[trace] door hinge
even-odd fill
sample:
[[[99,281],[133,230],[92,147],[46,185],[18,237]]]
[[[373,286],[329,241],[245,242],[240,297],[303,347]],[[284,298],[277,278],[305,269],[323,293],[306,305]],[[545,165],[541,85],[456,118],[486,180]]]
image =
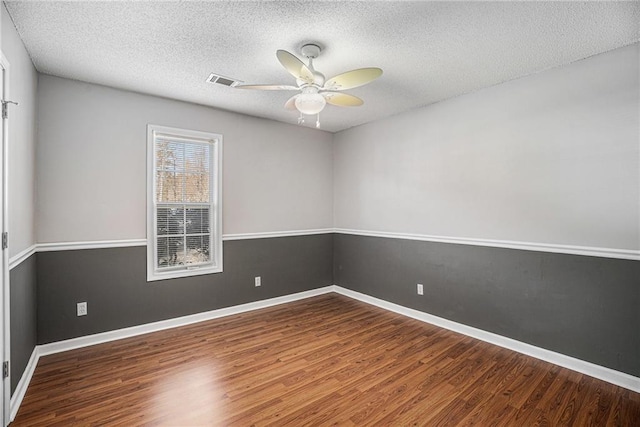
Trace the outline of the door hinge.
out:
[[[3,379],[8,377],[9,375],[9,361],[5,361],[4,363],[3,361]]]
[[[8,117],[8,104],[13,104],[18,105],[18,103],[13,101],[7,101],[3,100],[1,101],[2,105],[2,119],[7,119]]]
[[[3,232],[2,235],[2,250],[7,249],[8,245],[8,232]]]

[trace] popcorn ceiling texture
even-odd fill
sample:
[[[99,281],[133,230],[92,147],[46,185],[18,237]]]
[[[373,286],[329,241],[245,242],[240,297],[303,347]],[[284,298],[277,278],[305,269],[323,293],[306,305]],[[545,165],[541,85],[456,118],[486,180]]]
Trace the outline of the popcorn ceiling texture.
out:
[[[176,99],[289,123],[296,123],[297,115],[282,108],[292,92],[245,91],[204,82],[211,72],[235,78],[250,84],[270,83],[293,84],[293,79],[281,66],[275,56],[276,49],[285,49],[299,56],[299,48],[305,42],[317,41],[325,48],[314,66],[328,77],[356,68],[375,66],[384,69],[384,75],[370,85],[347,91],[365,100],[362,107],[351,108],[327,107],[321,115],[322,129],[334,132],[429,104],[637,42],[640,36],[640,2],[236,2],[229,2],[5,2],[6,6],[38,71],[42,73]]]

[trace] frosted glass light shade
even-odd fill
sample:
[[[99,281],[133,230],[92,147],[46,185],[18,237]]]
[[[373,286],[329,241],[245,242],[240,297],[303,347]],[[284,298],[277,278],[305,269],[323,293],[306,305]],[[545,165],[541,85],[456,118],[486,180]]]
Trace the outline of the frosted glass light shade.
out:
[[[302,91],[304,92],[300,94],[296,97],[295,104],[296,108],[302,113],[308,115],[313,115],[317,114],[323,110],[326,104],[326,101],[324,97],[316,92],[306,92]]]

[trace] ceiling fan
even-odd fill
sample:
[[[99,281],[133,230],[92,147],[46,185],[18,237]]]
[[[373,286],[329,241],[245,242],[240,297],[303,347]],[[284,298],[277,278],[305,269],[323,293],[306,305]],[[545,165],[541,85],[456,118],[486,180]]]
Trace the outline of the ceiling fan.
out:
[[[234,88],[265,90],[293,90],[301,92],[289,98],[285,105],[286,109],[299,111],[298,125],[304,123],[304,115],[317,115],[316,127],[320,127],[319,114],[327,104],[344,107],[359,106],[363,104],[363,100],[355,96],[340,92],[342,91],[358,87],[369,83],[382,75],[382,70],[378,68],[361,68],[343,73],[328,79],[321,73],[315,70],[313,66],[313,60],[319,56],[321,49],[319,45],[312,43],[301,46],[301,55],[308,59],[308,66],[294,55],[284,50],[279,50],[275,53],[279,61],[288,72],[296,78],[296,86],[290,85],[267,84],[253,85],[239,85]]]

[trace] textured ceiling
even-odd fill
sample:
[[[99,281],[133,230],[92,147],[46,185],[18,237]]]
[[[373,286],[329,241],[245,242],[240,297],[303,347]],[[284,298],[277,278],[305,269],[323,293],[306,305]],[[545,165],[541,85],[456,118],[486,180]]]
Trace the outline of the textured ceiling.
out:
[[[364,99],[364,106],[347,108],[328,106],[321,115],[322,129],[334,132],[580,59],[638,41],[640,36],[640,2],[255,2],[5,2],[38,72],[196,103],[295,124],[297,115],[282,108],[292,92],[265,92],[242,90],[206,83],[205,79],[213,72],[241,80],[248,84],[267,83],[294,84],[294,79],[280,65],[275,56],[276,49],[285,49],[299,56],[299,46],[308,41],[318,42],[325,48],[314,66],[328,77],[351,69],[374,66],[384,69],[384,75],[369,85],[347,91]]]

